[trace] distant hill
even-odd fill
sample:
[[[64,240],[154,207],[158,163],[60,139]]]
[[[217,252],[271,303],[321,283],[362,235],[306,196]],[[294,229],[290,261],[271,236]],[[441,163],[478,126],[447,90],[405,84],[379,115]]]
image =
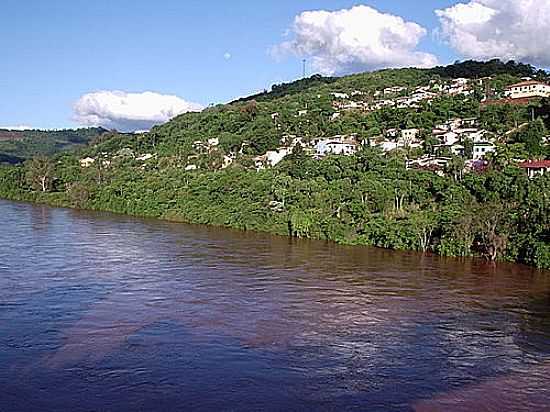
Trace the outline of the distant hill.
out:
[[[6,163],[15,164],[38,155],[42,155],[49,156],[61,152],[81,148],[87,145],[109,131],[102,128],[81,128],[79,129],[70,129],[49,131],[35,130],[28,130],[20,131],[0,129],[0,163]]]

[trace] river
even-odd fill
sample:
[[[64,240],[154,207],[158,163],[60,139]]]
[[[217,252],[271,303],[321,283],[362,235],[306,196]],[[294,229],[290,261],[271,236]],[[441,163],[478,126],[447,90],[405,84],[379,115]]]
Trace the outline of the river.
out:
[[[342,247],[331,243],[307,241],[99,213],[76,211],[0,201],[0,411],[6,411],[235,410],[486,411],[550,411],[550,274],[522,266],[458,260],[365,248]]]

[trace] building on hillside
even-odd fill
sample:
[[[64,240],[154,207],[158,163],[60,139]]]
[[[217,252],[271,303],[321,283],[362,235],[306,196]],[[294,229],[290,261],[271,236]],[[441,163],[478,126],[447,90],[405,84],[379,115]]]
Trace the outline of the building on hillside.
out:
[[[225,169],[230,166],[233,162],[234,161],[233,157],[226,155],[224,155],[222,164],[221,168],[224,169]]]
[[[332,96],[337,99],[349,99],[349,95],[345,93],[336,92],[332,92],[331,95]]]
[[[401,93],[406,91],[408,89],[405,87],[399,86],[395,86],[393,87],[389,87],[384,89],[383,91],[384,95],[392,95]]]
[[[461,140],[458,133],[451,131],[450,131],[440,135],[436,136],[441,139],[442,143],[445,145],[453,145]]]
[[[87,168],[91,166],[91,165],[95,163],[95,159],[90,157],[85,158],[81,159],[80,160],[80,166],[83,167]]]
[[[141,161],[146,161],[151,159],[155,157],[156,157],[156,155],[149,153],[145,154],[144,154],[138,157],[136,157],[136,160]]]
[[[421,130],[417,129],[413,128],[414,129],[403,129],[401,132],[401,136],[399,139],[400,144],[408,145],[417,141],[417,138]]]
[[[431,171],[435,173],[440,176],[443,176],[445,168],[452,159],[448,157],[426,155],[418,159],[411,160],[407,160],[406,165],[406,169],[415,169],[422,170]]]
[[[288,155],[292,152],[292,149],[288,147],[283,147],[275,150],[273,150],[266,152],[266,158],[265,160],[268,165],[272,167],[276,166],[279,163]]]
[[[512,99],[520,99],[540,97],[550,97],[550,85],[542,82],[530,80],[518,83],[508,86],[505,90],[505,96]]]
[[[493,143],[487,142],[481,142],[477,143],[474,143],[473,150],[473,160],[479,160],[484,159],[487,154],[492,153],[496,151],[496,147]]]
[[[359,145],[354,139],[339,137],[328,139],[324,139],[319,141],[316,146],[316,156],[325,156],[333,154],[336,155],[352,155],[356,153],[359,149]]]
[[[544,175],[546,173],[550,173],[550,160],[542,160],[540,161],[530,161],[524,162],[519,164],[519,167],[526,170],[529,178],[534,178],[538,176]]]
[[[450,153],[456,156],[463,156],[465,151],[465,147],[463,145],[457,144],[452,144],[448,145],[444,144],[439,144],[441,145],[435,145],[433,146],[435,153],[436,153],[440,156]]]

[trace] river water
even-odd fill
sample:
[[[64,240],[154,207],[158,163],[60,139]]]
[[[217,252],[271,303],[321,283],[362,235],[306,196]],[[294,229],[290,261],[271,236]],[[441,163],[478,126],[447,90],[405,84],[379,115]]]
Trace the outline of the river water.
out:
[[[240,410],[481,411],[550,411],[550,274],[517,265],[494,266],[478,261],[465,261],[291,239],[88,212],[81,212],[0,201],[0,411]]]

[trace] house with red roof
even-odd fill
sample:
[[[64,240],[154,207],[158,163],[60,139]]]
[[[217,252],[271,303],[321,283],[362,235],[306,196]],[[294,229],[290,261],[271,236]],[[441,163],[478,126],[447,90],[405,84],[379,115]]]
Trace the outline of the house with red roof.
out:
[[[521,163],[517,166],[527,171],[529,178],[534,178],[550,172],[550,160],[532,160],[534,161],[529,161]]]

